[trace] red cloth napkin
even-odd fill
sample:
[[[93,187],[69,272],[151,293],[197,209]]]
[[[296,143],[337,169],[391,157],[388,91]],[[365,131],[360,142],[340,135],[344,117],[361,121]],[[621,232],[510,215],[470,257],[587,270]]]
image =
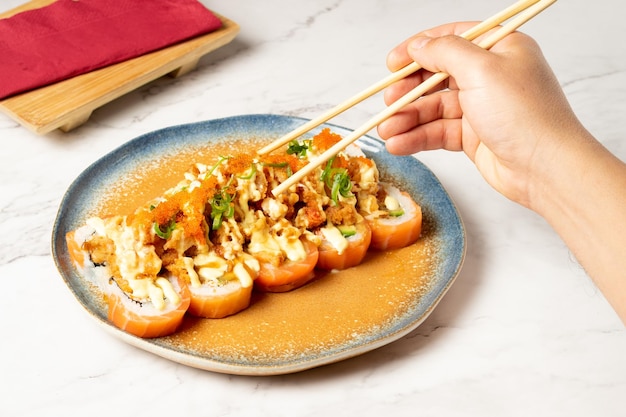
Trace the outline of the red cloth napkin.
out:
[[[43,8],[23,12],[5,19],[0,19],[0,99],[59,81],[135,57],[220,28],[222,23],[215,15],[196,0],[59,0]]]

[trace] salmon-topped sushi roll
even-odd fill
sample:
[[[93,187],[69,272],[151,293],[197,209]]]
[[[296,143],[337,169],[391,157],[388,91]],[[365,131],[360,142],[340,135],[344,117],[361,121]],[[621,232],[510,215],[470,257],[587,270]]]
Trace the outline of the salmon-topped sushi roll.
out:
[[[259,263],[255,258],[249,255],[243,255],[232,261],[228,261],[213,252],[209,252],[190,257],[182,257],[176,264],[167,268],[185,277],[190,292],[191,300],[188,312],[194,316],[213,319],[222,318],[235,314],[245,309],[250,305],[253,283],[259,271]]]
[[[174,276],[160,277],[154,281],[138,283],[132,294],[126,293],[114,282],[110,283],[113,287],[108,296],[108,319],[117,327],[131,334],[144,338],[152,338],[170,335],[178,329],[190,304],[190,294],[186,284]]]
[[[409,194],[388,183],[380,183],[379,202],[379,209],[365,216],[372,230],[372,238],[370,246],[374,249],[383,250],[398,249],[409,245],[417,241],[420,236],[422,228],[422,212],[421,208],[412,198]]]

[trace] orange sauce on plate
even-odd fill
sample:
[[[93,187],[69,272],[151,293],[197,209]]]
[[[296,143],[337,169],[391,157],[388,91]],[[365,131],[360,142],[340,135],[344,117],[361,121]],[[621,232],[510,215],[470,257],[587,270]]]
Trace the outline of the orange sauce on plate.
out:
[[[187,316],[180,330],[165,339],[172,347],[210,358],[230,358],[234,362],[271,363],[296,356],[318,355],[329,349],[356,341],[377,333],[411,310],[428,289],[436,262],[437,246],[426,212],[421,237],[415,244],[399,250],[383,252],[370,251],[361,265],[338,272],[318,272],[316,279],[303,287],[286,293],[255,293],[249,308],[235,315],[220,319],[204,319]],[[211,166],[219,155],[231,155],[251,146],[260,147],[260,142],[227,141],[202,148],[191,148],[179,153],[166,155],[129,173],[122,181],[106,193],[94,214],[102,217],[117,214],[130,214],[139,206],[156,197],[179,182],[193,163],[200,162]]]

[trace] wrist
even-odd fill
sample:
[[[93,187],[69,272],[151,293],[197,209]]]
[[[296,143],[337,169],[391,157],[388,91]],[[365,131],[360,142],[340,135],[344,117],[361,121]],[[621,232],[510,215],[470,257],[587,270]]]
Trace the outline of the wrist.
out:
[[[538,149],[538,156],[529,170],[528,201],[527,206],[548,220],[554,216],[562,216],[569,210],[577,206],[576,201],[587,186],[588,174],[602,175],[600,171],[606,169],[605,160],[614,158],[602,145],[585,130],[581,130],[575,134],[570,133],[557,139],[551,138],[550,142],[552,146]]]
[[[623,249],[626,245],[626,224],[624,220],[626,211],[626,164],[613,155],[598,142],[589,136],[586,140],[576,142],[576,146],[568,146],[564,148],[542,183],[535,186],[531,208],[545,218],[563,240],[578,261],[626,324],[626,281],[623,274],[626,269],[626,259],[623,255]]]

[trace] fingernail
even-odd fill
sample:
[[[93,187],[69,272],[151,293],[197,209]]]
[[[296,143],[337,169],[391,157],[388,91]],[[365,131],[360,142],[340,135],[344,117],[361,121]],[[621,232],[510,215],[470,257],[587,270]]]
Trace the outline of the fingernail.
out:
[[[408,47],[410,49],[417,50],[423,48],[432,38],[425,36],[421,36],[415,38],[409,42]]]

